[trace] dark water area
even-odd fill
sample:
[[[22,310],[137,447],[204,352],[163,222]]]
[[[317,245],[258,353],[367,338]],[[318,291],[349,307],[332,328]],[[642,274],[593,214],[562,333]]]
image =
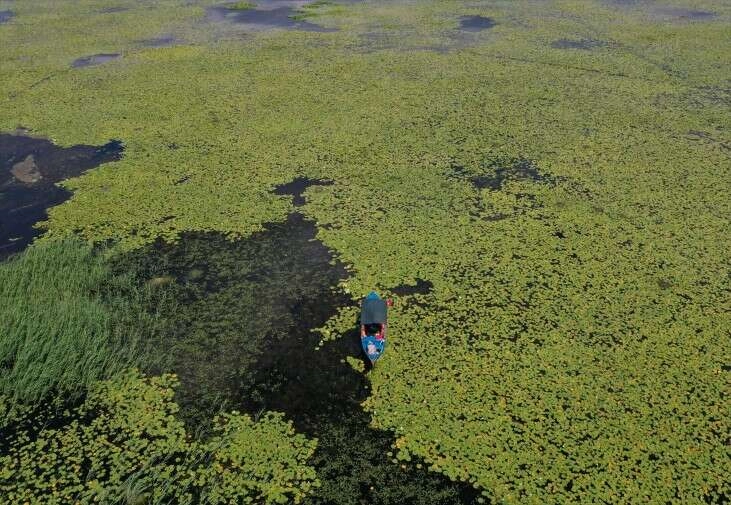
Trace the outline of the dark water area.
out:
[[[314,179],[306,177],[298,177],[289,182],[276,186],[272,193],[278,195],[284,196],[288,195],[293,197],[293,206],[298,207],[303,206],[306,202],[303,194],[310,186],[329,186],[334,184],[334,181],[321,179]]]
[[[10,21],[15,15],[13,11],[7,10],[2,10],[4,11],[0,11],[0,24],[2,24]]]
[[[84,67],[100,65],[117,59],[122,56],[118,53],[102,53],[78,58],[72,62],[71,66],[74,68],[80,68]]]
[[[263,30],[277,28],[293,30],[320,32],[334,32],[338,29],[324,27],[302,19],[295,18],[303,13],[291,5],[276,6],[272,8],[263,9],[258,7],[249,9],[240,9],[230,8],[222,5],[207,8],[208,19],[215,22],[229,22],[256,30]],[[297,4],[299,2],[281,2]]]
[[[71,192],[54,184],[60,181],[80,175],[84,172],[101,164],[121,159],[123,148],[121,141],[113,141],[101,146],[79,145],[66,148],[56,146],[49,140],[21,135],[7,134],[0,134],[0,260],[27,247],[41,232],[33,227],[34,224],[47,218],[47,209],[63,202],[71,197]]]
[[[558,39],[551,43],[551,48],[562,49],[573,49],[590,50],[602,47],[606,47],[608,44],[603,41],[592,39],[580,39],[576,40],[570,39]]]
[[[418,278],[415,285],[410,285],[402,284],[389,290],[396,295],[401,296],[409,296],[417,294],[425,295],[431,293],[434,284],[430,281]]]
[[[462,16],[460,19],[460,29],[464,31],[477,32],[492,28],[497,24],[492,18],[476,15],[471,16]]]
[[[123,257],[117,267],[124,271],[132,270],[177,300],[162,316],[169,321],[156,347],[165,351],[158,369],[148,371],[155,373],[166,369],[178,373],[181,383],[176,399],[181,406],[181,414],[191,429],[204,437],[212,417],[221,410],[237,409],[256,417],[268,409],[285,413],[299,431],[320,440],[312,461],[323,484],[305,504],[455,504],[474,503],[477,493],[471,486],[452,483],[448,478],[416,467],[415,461],[403,468],[391,460],[393,433],[370,428],[370,415],[359,406],[371,393],[367,375],[354,369],[345,359],[363,360],[357,328],[320,346],[321,334],[313,331],[337,313],[337,308],[357,303],[335,286],[348,275],[346,269],[318,239],[315,223],[294,212],[284,222],[268,224],[264,230],[244,240],[230,241],[219,233],[188,233],[175,244],[158,243]]]

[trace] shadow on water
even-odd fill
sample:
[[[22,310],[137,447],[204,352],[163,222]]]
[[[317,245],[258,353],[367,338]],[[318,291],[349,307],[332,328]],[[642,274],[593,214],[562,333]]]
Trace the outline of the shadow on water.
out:
[[[0,24],[6,23],[10,21],[15,15],[13,11],[7,10],[2,10],[4,11],[0,11]]]
[[[78,176],[87,170],[105,163],[121,159],[123,148],[121,141],[112,141],[102,146],[78,145],[66,148],[56,146],[49,140],[21,135],[7,134],[0,134],[0,259],[25,248],[41,232],[32,226],[36,223],[47,218],[46,208],[57,205],[70,198],[71,192],[56,185],[61,180]]]
[[[186,233],[176,245],[159,243],[124,257],[119,267],[124,270],[134,269],[155,284],[168,284],[164,292],[177,298],[177,304],[166,312],[169,325],[158,346],[167,354],[159,370],[177,371],[181,381],[177,399],[186,423],[203,434],[212,416],[222,409],[238,409],[256,416],[267,410],[284,412],[299,431],[318,439],[318,448],[312,461],[323,484],[305,503],[320,504],[452,504],[473,503],[477,492],[469,486],[452,483],[446,477],[412,466],[404,468],[393,463],[387,453],[392,450],[393,434],[370,428],[370,416],[360,405],[369,395],[369,380],[348,363],[347,358],[362,359],[357,329],[319,347],[321,335],[312,330],[324,324],[339,308],[355,302],[335,286],[348,275],[345,268],[316,237],[316,226],[297,212],[290,214],[285,222],[267,225],[264,230],[244,240],[230,241],[218,233]]]

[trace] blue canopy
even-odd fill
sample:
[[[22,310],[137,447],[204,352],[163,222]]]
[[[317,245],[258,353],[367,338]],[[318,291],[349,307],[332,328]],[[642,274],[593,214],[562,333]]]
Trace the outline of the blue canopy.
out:
[[[363,301],[361,307],[361,312],[360,323],[364,325],[373,324],[385,324],[387,320],[387,305],[385,301],[379,297],[373,290]]]

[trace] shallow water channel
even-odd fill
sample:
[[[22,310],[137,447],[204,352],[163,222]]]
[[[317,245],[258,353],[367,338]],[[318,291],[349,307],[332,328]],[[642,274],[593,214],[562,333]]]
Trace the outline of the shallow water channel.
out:
[[[450,504],[473,503],[477,493],[469,486],[452,483],[445,477],[415,466],[403,467],[394,463],[389,455],[394,434],[370,428],[370,416],[360,405],[370,393],[367,375],[357,371],[346,361],[347,357],[362,359],[355,323],[351,332],[315,350],[322,336],[312,330],[324,324],[341,307],[355,302],[335,286],[348,275],[346,269],[316,237],[316,225],[295,211],[282,223],[268,224],[264,230],[244,240],[232,241],[217,233],[186,233],[177,244],[158,243],[125,257],[119,268],[135,270],[146,281],[161,287],[160,293],[174,294],[175,304],[161,303],[168,328],[159,338],[159,349],[164,350],[159,370],[175,371],[182,380],[177,399],[188,426],[204,437],[211,418],[221,410],[237,409],[258,417],[265,410],[284,412],[299,431],[319,440],[313,462],[323,486],[306,503],[331,504]]]

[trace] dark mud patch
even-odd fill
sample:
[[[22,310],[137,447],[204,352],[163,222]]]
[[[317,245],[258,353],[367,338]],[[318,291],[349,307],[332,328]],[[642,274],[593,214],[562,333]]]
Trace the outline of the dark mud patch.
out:
[[[174,45],[178,42],[176,38],[168,35],[154,38],[141,40],[140,44],[146,47],[155,48],[166,47]]]
[[[154,373],[164,370],[176,371],[182,381],[177,397],[187,424],[204,434],[212,416],[222,409],[238,409],[256,417],[268,410],[284,412],[299,432],[318,438],[318,447],[312,461],[323,485],[304,502],[312,504],[450,504],[473,503],[477,493],[472,487],[459,485],[440,475],[412,466],[402,467],[393,463],[387,453],[393,450],[394,434],[370,428],[371,416],[360,407],[371,391],[368,378],[348,364],[347,358],[362,359],[357,328],[335,341],[320,345],[321,336],[315,330],[336,314],[338,308],[355,302],[335,286],[348,275],[345,268],[316,237],[316,225],[295,212],[282,223],[271,224],[245,240],[230,241],[218,233],[186,233],[177,244],[159,243],[126,256],[119,266],[123,271],[133,270],[150,280],[167,279],[163,291],[178,301],[163,311],[167,329],[159,337],[159,349],[165,349],[166,359]]]
[[[10,21],[15,15],[13,11],[7,10],[2,10],[4,11],[0,11],[0,24],[6,23]]]
[[[71,192],[54,184],[65,179],[78,176],[84,172],[101,164],[121,159],[123,148],[121,141],[112,141],[102,146],[79,145],[66,148],[56,146],[49,140],[20,135],[0,134],[0,258],[4,258],[11,254],[22,250],[41,232],[32,225],[47,218],[46,209],[59,204],[71,197]]]
[[[506,181],[527,181],[547,184],[555,184],[558,180],[551,175],[542,173],[538,167],[530,160],[523,158],[495,161],[490,160],[483,163],[475,173],[468,170],[464,167],[452,164],[450,176],[469,180],[475,188],[480,189],[501,190]]]
[[[223,5],[207,8],[208,20],[215,22],[229,22],[254,31],[260,31],[278,28],[292,30],[320,32],[334,32],[338,29],[324,27],[297,17],[304,14],[293,6],[283,5],[265,9],[257,7],[249,9],[239,9],[227,7]],[[291,3],[298,4],[298,2],[281,2],[282,4]]]
[[[551,47],[557,49],[570,49],[591,50],[609,46],[606,42],[594,39],[559,39],[551,42]]]
[[[476,15],[471,16],[462,16],[460,19],[460,24],[459,28],[464,31],[473,32],[477,32],[493,28],[497,24],[492,18]]]
[[[102,53],[78,58],[71,63],[72,68],[80,68],[84,67],[100,65],[120,58],[122,56],[118,53]]]
[[[433,283],[430,281],[417,278],[415,285],[402,284],[389,290],[397,296],[410,296],[418,294],[425,295],[430,293],[433,289]]]
[[[310,186],[331,186],[335,181],[322,179],[314,179],[306,177],[298,177],[289,182],[276,186],[272,193],[283,196],[288,195],[293,197],[293,205],[296,207],[300,207],[306,203],[304,193]]]

